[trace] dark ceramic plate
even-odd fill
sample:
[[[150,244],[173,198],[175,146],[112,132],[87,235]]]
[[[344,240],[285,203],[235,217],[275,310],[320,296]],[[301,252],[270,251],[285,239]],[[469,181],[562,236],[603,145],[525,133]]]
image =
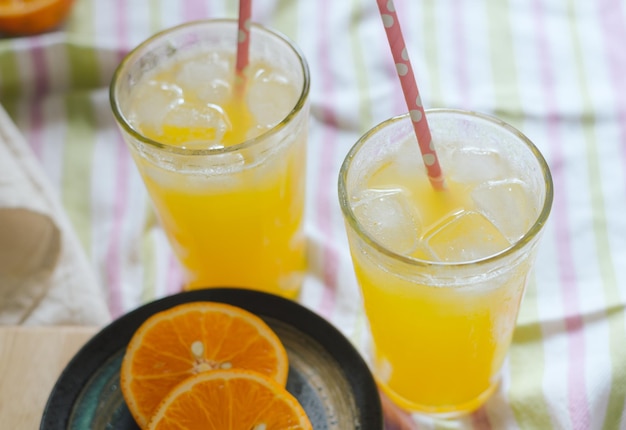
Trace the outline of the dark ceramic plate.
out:
[[[329,429],[381,430],[383,426],[382,410],[376,385],[365,362],[350,342],[330,323],[298,303],[272,295],[243,289],[221,288],[185,292],[149,303],[117,319],[98,333],[77,353],[64,370],[53,388],[43,414],[40,430],[125,429],[138,429],[123,399],[119,385],[119,368],[126,346],[136,329],[152,314],[182,303],[197,301],[217,301],[241,307],[262,317],[275,331],[285,345],[290,363],[287,388],[302,404],[316,430]]]

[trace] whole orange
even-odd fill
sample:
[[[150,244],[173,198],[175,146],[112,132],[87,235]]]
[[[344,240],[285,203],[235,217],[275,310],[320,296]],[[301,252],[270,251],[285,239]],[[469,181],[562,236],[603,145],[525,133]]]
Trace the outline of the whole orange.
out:
[[[0,0],[0,34],[13,36],[30,35],[41,33],[51,30],[60,25],[68,16],[74,2],[74,0]]]

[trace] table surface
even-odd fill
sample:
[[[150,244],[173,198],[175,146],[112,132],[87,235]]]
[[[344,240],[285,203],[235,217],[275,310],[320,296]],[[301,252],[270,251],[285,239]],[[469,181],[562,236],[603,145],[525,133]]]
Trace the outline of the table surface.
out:
[[[455,424],[461,429],[626,429],[626,137],[626,2],[618,0],[479,0],[395,0],[395,5],[425,106],[468,109],[496,115],[525,133],[545,156],[551,168],[555,187],[554,206],[540,245],[536,266],[525,295],[509,356],[504,369],[502,389],[477,412]],[[19,129],[70,220],[114,318],[146,302],[180,290],[181,274],[152,210],[143,185],[112,117],[107,91],[114,70],[125,53],[156,31],[187,21],[207,17],[236,17],[236,0],[188,0],[177,2],[142,0],[77,0],[69,20],[59,30],[31,37],[0,39],[0,102]],[[321,1],[253,1],[253,20],[274,27],[296,41],[306,56],[311,73],[309,145],[307,162],[306,227],[309,267],[299,301],[333,323],[360,348],[367,341],[367,326],[355,279],[337,195],[337,172],[348,150],[364,132],[385,119],[407,111],[375,0]],[[448,428],[446,423],[425,419],[417,427],[429,429]],[[5,333],[1,344],[17,339]],[[19,363],[20,356],[2,354]],[[2,407],[2,415],[16,412]]]
[[[97,327],[73,326],[43,327],[22,327],[6,326],[0,328],[0,399],[0,415],[2,422],[1,428],[14,429],[34,429],[39,427],[43,411],[53,386],[63,369],[73,356],[97,331]]]

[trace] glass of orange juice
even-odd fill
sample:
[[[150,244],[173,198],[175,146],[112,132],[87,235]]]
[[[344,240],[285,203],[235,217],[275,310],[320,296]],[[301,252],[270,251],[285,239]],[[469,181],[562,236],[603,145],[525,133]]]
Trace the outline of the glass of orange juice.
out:
[[[236,20],[217,19],[187,23],[156,34],[129,53],[116,70],[110,88],[112,110],[145,184],[170,244],[185,270],[188,289],[221,286],[253,288],[292,298],[297,296],[305,269],[305,241],[303,225],[308,114],[309,70],[302,52],[287,38],[263,26],[252,24],[250,30],[249,63],[242,78],[235,71],[238,29]]]
[[[370,363],[381,389],[394,403],[408,411],[444,417],[454,417],[473,411],[481,405],[497,387],[500,372],[510,344],[519,308],[532,266],[541,232],[549,216],[553,197],[552,179],[546,161],[529,139],[508,124],[489,116],[459,110],[428,110],[426,114],[446,182],[445,191],[434,191],[428,180],[408,114],[387,120],[366,133],[348,153],[339,174],[339,198],[344,217],[353,262],[371,332]]]

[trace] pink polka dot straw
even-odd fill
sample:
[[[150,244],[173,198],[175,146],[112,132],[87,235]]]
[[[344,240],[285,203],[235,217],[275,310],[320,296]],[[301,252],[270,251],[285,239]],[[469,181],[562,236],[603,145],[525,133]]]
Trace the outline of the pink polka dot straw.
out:
[[[251,7],[251,0],[240,0],[239,7],[238,29],[236,67],[237,76],[242,77],[244,76],[244,71],[248,64],[249,58],[249,50]]]
[[[429,179],[434,189],[441,190],[445,189],[445,181],[434,146],[419,92],[402,33],[393,2],[392,0],[377,0],[378,6],[391,50],[407,106]]]

